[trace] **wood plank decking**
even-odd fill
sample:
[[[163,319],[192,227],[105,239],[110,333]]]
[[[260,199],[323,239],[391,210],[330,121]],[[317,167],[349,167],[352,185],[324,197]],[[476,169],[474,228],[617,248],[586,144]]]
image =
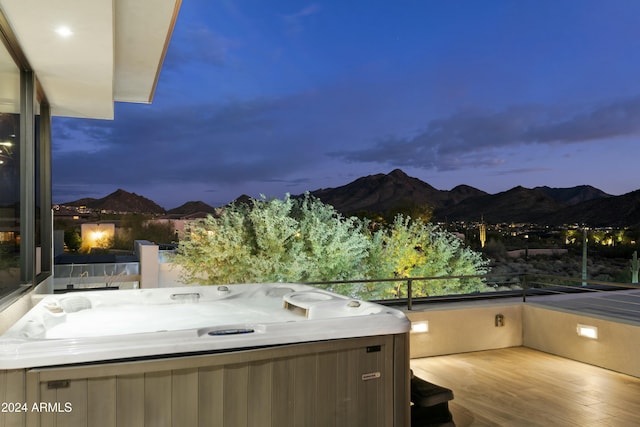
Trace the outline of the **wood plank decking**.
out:
[[[629,426],[640,425],[640,379],[523,347],[431,357],[411,360],[411,367],[416,375],[426,380],[453,390],[455,399],[449,405],[457,427],[476,426],[566,426],[574,427],[601,426]]]

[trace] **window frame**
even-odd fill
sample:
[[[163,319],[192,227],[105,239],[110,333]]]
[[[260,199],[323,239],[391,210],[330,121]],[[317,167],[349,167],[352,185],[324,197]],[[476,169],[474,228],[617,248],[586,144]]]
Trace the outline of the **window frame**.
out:
[[[20,280],[15,284],[11,283],[0,288],[0,307],[5,307],[17,298],[52,276],[53,266],[53,225],[51,179],[51,112],[45,93],[18,42],[6,18],[0,9],[0,42],[12,59],[20,73],[19,104],[19,135],[16,148],[19,158],[19,237],[20,241],[19,258]]]

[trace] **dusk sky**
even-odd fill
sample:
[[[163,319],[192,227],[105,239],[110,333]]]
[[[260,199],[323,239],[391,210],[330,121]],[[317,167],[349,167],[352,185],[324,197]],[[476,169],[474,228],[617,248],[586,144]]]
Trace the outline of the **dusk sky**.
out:
[[[517,0],[399,1],[184,0],[152,104],[115,104],[115,121],[53,118],[53,188],[55,204],[85,197],[103,197],[119,188],[148,197],[168,210],[195,199],[218,207],[244,194],[280,197],[348,183],[359,177],[399,169],[444,191],[464,183],[494,194],[518,185],[562,187],[589,184],[615,196],[640,188],[640,0]]]

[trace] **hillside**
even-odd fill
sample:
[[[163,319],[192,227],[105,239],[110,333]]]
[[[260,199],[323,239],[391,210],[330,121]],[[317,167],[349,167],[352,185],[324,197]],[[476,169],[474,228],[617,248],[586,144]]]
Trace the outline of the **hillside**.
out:
[[[640,189],[620,196],[612,196],[605,198],[590,200],[571,206],[569,206],[547,217],[547,224],[583,223],[595,227],[607,227],[640,226]]]
[[[371,212],[384,213],[399,208],[420,205],[425,205],[436,208],[456,203],[469,197],[478,196],[486,193],[469,186],[459,186],[451,191],[438,190],[426,183],[416,178],[410,177],[401,170],[397,169],[387,174],[379,174],[363,177],[341,187],[316,190],[309,193],[325,203],[332,205],[338,211],[347,215],[362,212]]]
[[[438,209],[434,212],[435,219],[439,221],[478,221],[482,219],[490,223],[515,222],[544,222],[546,216],[555,213],[565,206],[540,190],[526,188],[519,186],[507,191],[495,194],[468,198],[450,207]]]
[[[85,198],[70,202],[62,203],[62,205],[79,207],[86,206],[87,208],[99,211],[136,213],[159,214],[164,214],[166,210],[151,200],[135,193],[131,193],[121,189],[119,189],[114,192],[100,199],[89,198]]]
[[[208,214],[216,214],[216,208],[213,207],[201,201],[189,201],[178,207],[168,210],[166,214],[173,215],[184,215],[184,216],[197,214],[201,213]]]
[[[414,208],[431,207],[435,221],[460,221],[473,222],[481,220],[492,223],[513,222],[538,223],[548,225],[573,224],[585,224],[591,226],[640,226],[640,190],[618,196],[612,196],[596,188],[585,185],[567,188],[538,187],[531,189],[520,186],[495,194],[490,194],[468,185],[460,185],[449,191],[439,190],[417,178],[411,177],[401,170],[397,169],[387,174],[378,174],[362,177],[340,187],[319,189],[309,193],[346,215],[365,213],[387,214],[396,211],[410,211]],[[142,196],[120,189],[101,199],[86,198],[63,204],[69,206],[81,206],[100,211],[180,215],[185,216],[203,213],[215,214],[216,209],[200,201],[191,201],[167,212],[154,202]],[[234,203],[247,203],[250,197],[242,194]]]
[[[331,204],[340,212],[347,215],[365,211],[370,212],[382,213],[417,205],[426,205],[433,208],[435,221],[457,221],[474,222],[482,219],[490,223],[513,222],[536,223],[546,224],[585,223],[593,226],[605,224],[631,225],[640,223],[640,212],[633,209],[635,197],[631,194],[620,196],[613,196],[591,186],[584,185],[568,188],[538,187],[531,189],[520,186],[493,195],[467,185],[460,185],[449,191],[439,190],[415,178],[410,177],[400,170],[395,170],[388,174],[379,174],[363,177],[341,187],[317,190],[310,193],[327,204]],[[617,207],[614,211],[611,206]]]
[[[577,187],[565,188],[552,188],[547,186],[535,187],[534,190],[540,190],[557,201],[566,205],[571,206],[583,202],[591,200],[612,197],[612,196],[594,187],[586,185],[575,186]]]

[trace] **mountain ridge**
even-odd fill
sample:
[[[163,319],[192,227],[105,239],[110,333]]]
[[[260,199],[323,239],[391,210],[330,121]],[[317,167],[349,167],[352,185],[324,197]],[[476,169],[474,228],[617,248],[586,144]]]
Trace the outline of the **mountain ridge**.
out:
[[[60,204],[60,205],[78,207],[84,206],[91,209],[102,211],[137,213],[162,214],[166,213],[165,209],[146,197],[138,195],[119,188],[117,190],[102,198],[84,198],[74,201]]]
[[[434,221],[468,221],[475,222],[481,220],[492,223],[526,222],[555,225],[579,223],[594,226],[640,226],[640,189],[616,197],[589,185],[561,188],[542,186],[531,188],[517,186],[502,192],[491,194],[466,184],[459,185],[449,190],[440,190],[417,178],[411,177],[398,168],[387,174],[382,173],[360,177],[345,185],[333,188],[323,188],[308,192],[344,215],[357,215],[371,213],[382,214],[408,210],[413,207],[427,207],[432,210]],[[92,209],[120,212],[133,212],[163,215],[191,215],[199,213],[214,213],[217,209],[200,201],[191,201],[167,211],[148,198],[119,189],[101,199],[85,198],[62,204],[68,206],[85,206]],[[236,203],[250,201],[250,196],[242,195],[236,199]]]

